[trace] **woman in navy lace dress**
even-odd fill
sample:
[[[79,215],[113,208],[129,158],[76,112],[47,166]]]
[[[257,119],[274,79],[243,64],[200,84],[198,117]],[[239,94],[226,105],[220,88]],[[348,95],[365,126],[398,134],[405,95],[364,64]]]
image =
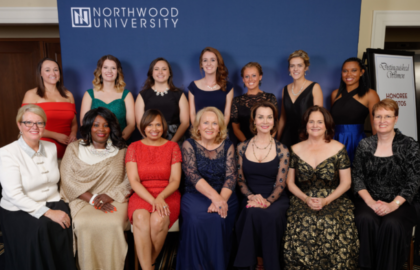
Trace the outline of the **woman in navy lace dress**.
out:
[[[223,114],[216,107],[206,107],[199,111],[191,131],[191,138],[184,142],[182,148],[183,162],[182,167],[186,176],[185,193],[181,200],[181,213],[183,221],[181,227],[181,238],[177,261],[177,270],[195,270],[199,269],[212,270],[226,269],[229,261],[232,240],[234,223],[238,206],[237,198],[234,191],[237,175],[234,145],[227,138],[227,131]]]

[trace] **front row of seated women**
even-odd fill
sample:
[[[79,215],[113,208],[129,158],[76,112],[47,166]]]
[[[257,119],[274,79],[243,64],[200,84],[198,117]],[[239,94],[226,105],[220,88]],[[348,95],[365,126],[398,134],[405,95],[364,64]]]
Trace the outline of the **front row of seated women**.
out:
[[[289,149],[271,137],[277,129],[278,112],[271,102],[265,101],[252,106],[250,128],[255,137],[238,145],[237,151],[228,139],[223,114],[215,107],[207,107],[199,111],[191,131],[192,137],[182,144],[182,155],[178,144],[164,139],[168,128],[163,115],[157,110],[146,111],[139,125],[145,139],[130,145],[126,152],[116,117],[108,109],[98,108],[85,113],[81,130],[83,139],[69,144],[61,165],[61,197],[58,188],[59,174],[55,147],[52,143],[41,141],[47,119],[42,109],[35,105],[24,105],[16,116],[21,138],[0,150],[0,179],[3,189],[0,211],[0,224],[5,242],[6,269],[76,269],[74,255],[76,251],[80,269],[123,269],[127,248],[123,232],[132,221],[136,248],[142,269],[155,269],[155,261],[163,246],[168,230],[181,214],[182,220],[176,269],[227,269],[234,240],[238,249],[232,265],[239,269],[373,269],[401,269],[407,257],[412,229],[417,223],[417,213],[420,203],[420,152],[418,143],[394,128],[398,118],[398,104],[386,98],[374,106],[372,111],[377,134],[362,140],[357,149],[352,170],[345,147],[334,139],[333,118],[323,107],[312,106],[304,115],[300,142]],[[178,190],[181,176],[181,162],[185,177],[185,193],[182,198]],[[352,184],[356,197],[353,203],[345,194]],[[238,198],[234,188],[237,180],[241,194]],[[292,196],[286,192],[286,184]]]

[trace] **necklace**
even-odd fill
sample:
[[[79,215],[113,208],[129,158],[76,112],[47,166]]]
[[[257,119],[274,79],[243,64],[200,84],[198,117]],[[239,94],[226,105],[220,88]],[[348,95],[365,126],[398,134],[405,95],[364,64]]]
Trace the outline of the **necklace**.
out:
[[[269,145],[270,147],[265,157],[261,159],[258,159],[255,153],[255,149],[254,146],[256,146],[255,141],[255,137],[253,140],[253,152],[254,156],[259,163],[261,163],[266,157],[267,159],[267,157],[270,152],[272,148],[272,144],[270,139],[270,143]]]
[[[265,147],[263,147],[261,148],[256,145],[255,137],[254,139],[254,143],[256,148],[262,150],[268,149],[267,148],[269,145],[270,147],[273,138],[271,137],[269,144]]]
[[[168,94],[168,92],[169,88],[166,88],[166,90],[162,92],[156,90],[152,88],[152,89],[156,94],[156,96],[160,96],[158,95],[165,96],[163,95]]]
[[[296,96],[300,94],[306,82],[306,78],[304,82],[302,85],[302,86],[297,94],[294,93],[294,84],[292,84],[292,90],[291,90],[293,95]]]
[[[102,157],[105,157],[111,153],[114,152],[115,148],[113,147],[111,147],[103,149],[97,149],[92,146],[94,145],[90,145],[88,148],[89,152],[94,155]]]
[[[218,88],[218,85],[216,81],[215,84],[212,86],[210,86],[206,81],[206,85],[209,89],[214,90]]]

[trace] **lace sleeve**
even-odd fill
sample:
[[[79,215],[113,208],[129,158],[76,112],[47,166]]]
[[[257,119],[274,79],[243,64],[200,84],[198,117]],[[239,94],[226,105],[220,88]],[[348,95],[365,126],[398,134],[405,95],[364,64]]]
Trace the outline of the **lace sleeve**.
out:
[[[231,116],[230,118],[233,123],[239,123],[238,108],[238,98],[234,98],[231,106]]]
[[[226,154],[226,162],[225,166],[226,168],[225,181],[223,187],[223,188],[227,188],[233,191],[234,191],[236,185],[237,175],[237,171],[235,154],[235,150],[233,144],[231,144]]]
[[[174,143],[174,146],[172,152],[172,159],[171,164],[176,164],[174,163],[182,162],[182,156],[181,151],[178,144],[176,143]]]
[[[246,183],[245,176],[244,178],[243,171],[243,167],[242,169],[243,163],[243,157],[247,148],[249,141],[245,142],[241,142],[237,147],[237,152],[238,180],[238,184],[241,191],[244,196],[247,197],[253,194],[249,189]]]
[[[273,191],[267,199],[270,203],[272,203],[278,199],[284,190],[286,186],[286,182],[289,165],[290,158],[290,154],[289,151],[286,146],[277,141],[276,140],[276,145],[277,155],[279,158],[279,163],[277,176]]]
[[[359,144],[356,150],[355,155],[352,166],[351,174],[352,180],[352,185],[354,193],[357,194],[360,190],[367,189],[365,184],[364,181],[365,176],[363,170],[364,165],[362,165],[366,162],[365,151],[367,144],[366,144],[363,139]]]
[[[125,163],[130,162],[137,162],[136,154],[136,150],[135,146],[138,144],[134,143],[128,147],[125,158]]]
[[[402,188],[398,195],[406,199],[408,203],[411,203],[414,197],[418,191],[420,184],[420,155],[419,144],[415,141],[410,138],[411,141],[408,146],[405,150],[401,155],[402,156],[404,155],[405,162],[402,164],[403,168],[406,173],[406,178],[401,182],[403,183]]]
[[[190,142],[188,140],[183,142],[182,149],[182,155],[183,157],[182,168],[186,176],[186,181],[187,181],[191,183],[195,186],[199,180],[204,178],[199,174],[199,173],[197,169],[196,156],[194,149]]]
[[[276,107],[277,108],[278,108],[278,104],[276,96],[273,94],[271,94],[269,100],[269,101],[275,105]]]

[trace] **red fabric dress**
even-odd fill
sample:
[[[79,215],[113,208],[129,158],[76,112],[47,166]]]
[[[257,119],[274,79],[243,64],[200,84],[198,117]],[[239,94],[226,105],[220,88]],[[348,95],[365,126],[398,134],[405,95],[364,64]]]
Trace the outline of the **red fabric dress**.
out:
[[[145,187],[152,196],[156,198],[166,187],[168,185],[171,172],[171,165],[182,161],[181,151],[177,143],[170,141],[160,146],[151,146],[143,144],[141,141],[137,141],[129,146],[126,155],[126,162],[137,162],[138,172],[141,184]],[[177,189],[175,192],[165,199],[170,211],[170,222],[169,229],[178,218],[180,211],[180,202],[181,194]],[[142,209],[152,212],[152,205],[147,202],[134,193],[129,199],[128,208],[128,216],[132,224],[132,216],[135,210]]]
[[[41,103],[35,103],[44,110],[47,117],[47,123],[45,129],[49,131],[60,133],[69,136],[71,132],[71,125],[76,113],[75,103],[65,102],[43,102]],[[52,142],[56,144],[57,150],[57,158],[61,160],[66,150],[67,145],[62,144],[55,140],[50,138],[46,138],[42,137],[41,140]],[[30,103],[25,103],[21,105],[24,106]]]

